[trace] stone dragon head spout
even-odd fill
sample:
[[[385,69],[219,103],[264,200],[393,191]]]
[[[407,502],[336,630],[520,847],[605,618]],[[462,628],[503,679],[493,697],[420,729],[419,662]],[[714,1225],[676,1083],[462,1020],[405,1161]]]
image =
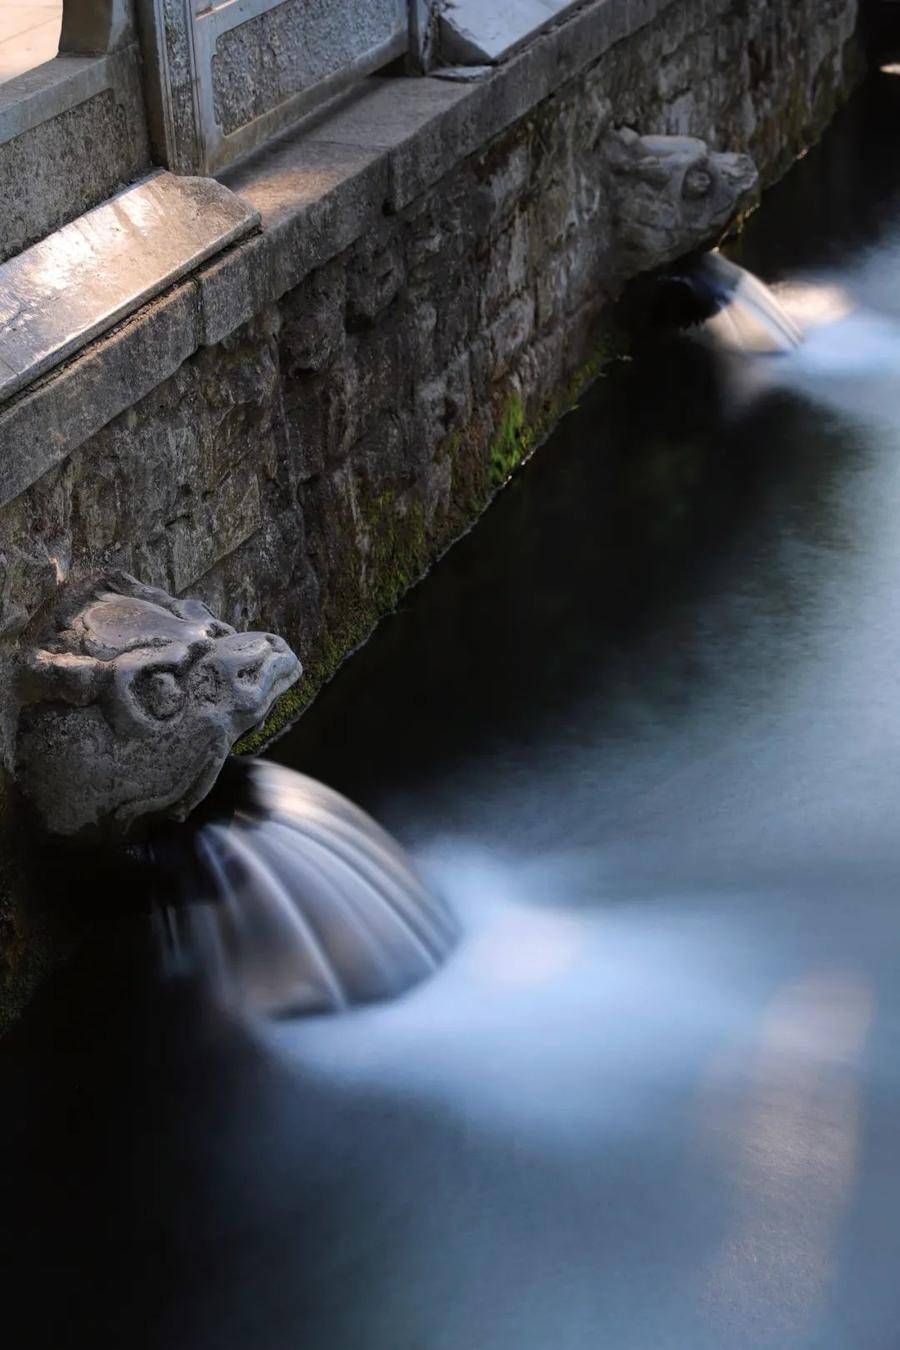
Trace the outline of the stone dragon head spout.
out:
[[[624,274],[629,277],[653,269],[699,249],[713,247],[728,228],[756,203],[760,179],[753,160],[746,154],[712,151],[703,140],[679,135],[641,135],[627,127],[612,130],[604,141],[617,242]]]
[[[178,600],[121,572],[108,572],[68,589],[48,630],[22,652],[17,673],[19,712],[13,769],[20,790],[49,832],[68,836],[133,834],[142,822],[165,817],[182,820],[210,791],[236,739],[264,720],[275,701],[302,674],[299,661],[282,638],[263,632],[238,632],[220,621],[199,600]]]

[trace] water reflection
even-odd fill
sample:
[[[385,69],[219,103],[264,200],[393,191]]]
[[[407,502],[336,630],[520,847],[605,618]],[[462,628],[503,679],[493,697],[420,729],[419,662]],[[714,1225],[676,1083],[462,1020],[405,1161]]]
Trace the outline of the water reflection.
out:
[[[717,1064],[704,1093],[703,1147],[723,1165],[732,1195],[732,1217],[721,1247],[701,1276],[701,1295],[726,1340],[731,1322],[760,1323],[759,1307],[767,1309],[760,1336],[775,1344],[802,1344],[814,1334],[839,1263],[841,1227],[855,1193],[861,1151],[862,1055],[873,1014],[873,994],[864,975],[825,969],[786,984],[772,999],[760,1022],[757,1048],[749,1058],[741,1056],[737,1086],[734,1061]],[[736,1086],[730,1109],[720,1110],[724,1086]]]

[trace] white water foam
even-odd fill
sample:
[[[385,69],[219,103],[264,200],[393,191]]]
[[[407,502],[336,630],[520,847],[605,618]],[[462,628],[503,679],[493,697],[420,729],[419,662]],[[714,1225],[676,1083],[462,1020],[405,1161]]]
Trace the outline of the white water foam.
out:
[[[738,411],[771,389],[790,388],[819,404],[878,424],[895,423],[900,387],[900,285],[885,279],[883,255],[876,268],[867,256],[844,274],[826,273],[795,278],[769,288],[752,275],[730,264],[724,277],[734,277],[730,301],[704,325],[703,332],[722,352],[722,370],[729,389],[729,402]],[[719,276],[723,260],[716,258],[715,278]]]

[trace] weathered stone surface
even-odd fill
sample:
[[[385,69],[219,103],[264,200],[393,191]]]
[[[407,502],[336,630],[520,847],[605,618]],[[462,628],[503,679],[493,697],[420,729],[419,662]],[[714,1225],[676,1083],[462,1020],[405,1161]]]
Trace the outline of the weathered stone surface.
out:
[[[802,0],[799,7],[727,0],[688,0],[631,16],[648,26],[619,44],[538,112],[517,122],[451,173],[440,173],[442,137],[462,143],[498,125],[536,61],[575,60],[597,22],[594,6],[542,40],[545,50],[516,57],[494,77],[514,90],[511,103],[471,103],[468,89],[432,95],[433,81],[408,81],[391,104],[393,81],[373,80],[371,91],[271,160],[273,188],[284,183],[275,162],[289,163],[302,186],[305,155],[317,173],[329,148],[362,155],[389,147],[391,213],[279,301],[271,429],[278,494],[266,497],[261,533],[217,563],[201,582],[211,602],[227,611],[232,590],[248,603],[247,622],[273,612],[309,667],[305,690],[366,632],[377,614],[472,515],[508,462],[521,454],[575,372],[597,359],[605,307],[628,274],[715,236],[751,186],[752,166],[721,151],[755,152],[768,180],[824,121],[846,83],[844,44],[852,32],[854,7],[835,0]],[[714,147],[713,172],[697,147],[645,144],[642,149],[657,168],[667,162],[655,200],[685,203],[657,258],[649,258],[639,227],[622,211],[622,170],[613,149],[629,124],[649,135],[690,135]],[[723,28],[783,55],[754,83],[729,44],[720,52],[715,43]],[[383,278],[385,307],[359,305],[360,290],[375,291]],[[812,58],[801,36],[811,26],[828,35]],[[685,104],[684,70],[694,70],[691,107]],[[757,131],[770,121],[784,126],[776,141]],[[279,220],[289,218],[289,193],[280,188]],[[806,109],[803,119],[784,114],[788,106]]]
[[[24,649],[17,667],[17,695],[22,705],[16,734],[15,782],[49,832],[73,837],[91,833],[129,835],[142,822],[163,817],[184,818],[209,792],[237,737],[264,718],[275,699],[300,676],[299,662],[282,639],[266,633],[239,633],[217,620],[200,600],[178,600],[123,573],[106,573],[82,583],[65,596],[48,631]]]
[[[257,234],[195,272],[195,279],[199,292],[199,307],[201,322],[201,342],[206,346],[213,346],[225,340],[238,328],[252,320],[267,304],[270,297],[270,271],[271,253],[266,240]]]
[[[640,136],[630,128],[612,131],[606,139],[606,152],[611,170],[610,192],[613,202],[615,236],[625,270],[629,276],[664,264],[707,244],[755,204],[759,175],[749,155],[711,153],[704,141],[684,136]]]
[[[0,517],[0,551],[7,560],[0,629],[14,637],[51,593],[57,566],[65,574],[121,565],[172,591],[199,585],[218,612],[238,626],[274,623],[300,645],[314,676],[364,633],[380,610],[470,518],[505,461],[595,351],[604,308],[630,273],[717,231],[740,197],[706,190],[707,161],[695,145],[676,147],[631,135],[686,135],[756,154],[767,178],[829,112],[845,81],[843,48],[855,7],[840,0],[802,0],[797,6],[749,0],[685,0],[612,49],[553,99],[460,163],[458,153],[515,107],[526,74],[551,51],[564,64],[599,39],[593,5],[492,76],[483,103],[470,90],[427,80],[373,80],[371,91],[298,140],[284,142],[228,177],[264,219],[263,239],[243,245],[157,305],[172,320],[160,349],[143,350],[136,322],[104,341],[121,362],[110,382],[64,371],[39,398],[31,393],[0,415],[4,509]],[[97,406],[113,421],[70,454],[66,438]],[[747,168],[715,152],[718,185]],[[657,232],[658,221],[677,206],[684,231]],[[158,388],[146,393],[147,367],[156,364]],[[781,124],[777,139],[758,129]]]
[[[577,75],[581,120],[596,139],[613,120],[653,131],[691,133],[716,144],[752,150],[766,182],[776,176],[827,120],[851,80],[855,0],[801,0],[801,6],[737,6],[736,0],[695,0],[666,8],[666,0],[628,7],[626,0],[595,0],[497,70],[478,92],[459,88],[443,97],[440,80],[380,79],[365,81],[365,91],[307,135],[283,141],[231,174],[228,181],[263,217],[265,231],[260,243],[236,249],[198,275],[199,307],[177,334],[183,360],[199,343],[214,344],[380,223],[383,208],[396,212],[424,199],[455,164],[533,110],[540,99]],[[75,370],[65,368],[55,380],[29,391],[26,405],[0,414],[0,463],[31,464],[31,478],[17,474],[7,493],[14,495],[116,414],[170,375],[175,344],[168,308],[162,303],[147,309],[115,341],[93,345]],[[132,370],[133,395],[122,394],[122,363],[139,347],[144,358]],[[586,274],[595,266],[592,249],[572,254],[567,264]],[[545,209],[565,199],[566,185],[556,182]],[[73,403],[68,394],[84,380],[84,396]],[[7,112],[0,89],[0,142]],[[712,72],[709,82],[690,79],[696,70]],[[597,193],[600,185],[584,175],[584,190]],[[735,58],[741,40],[747,42],[747,60]],[[515,164],[531,167],[518,148]],[[501,172],[496,188],[503,193],[507,175]],[[160,325],[161,333],[135,331]],[[80,68],[98,65],[80,58]]]
[[[140,79],[140,54],[134,44],[105,57],[63,56],[0,87],[0,262],[101,202],[151,167]]]
[[[223,176],[223,181],[259,212],[263,223],[270,261],[270,298],[277,299],[361,236],[380,214],[388,191],[388,160],[378,148],[360,148],[339,143],[319,144],[305,140],[287,141],[270,147],[258,161]]]
[[[6,399],[126,315],[194,270],[200,263],[255,230],[260,219],[254,210],[213,179],[179,177],[163,171],[128,189],[0,267],[0,400]]]
[[[378,77],[368,80],[359,95],[302,137],[294,152],[300,166],[311,152],[318,152],[319,161],[340,147],[384,160],[388,180],[387,195],[393,208],[402,209],[413,197],[445,175],[450,167],[501,128],[488,116],[472,120],[471,89],[433,79],[390,79]]]
[[[60,50],[64,52],[93,54],[110,52],[133,41],[135,34],[130,0],[64,0]]]
[[[154,301],[148,310],[92,345],[76,364],[66,366],[43,386],[40,382],[0,409],[0,506],[12,502],[72,453],[72,446],[77,446],[176,373],[198,348],[201,329],[201,312],[196,284],[188,282]]]
[[[447,0],[440,13],[440,52],[450,62],[473,65],[500,60],[532,35],[579,6],[583,0],[497,0],[491,5],[484,4],[482,0]]]
[[[285,0],[274,8],[240,23],[219,36],[213,59],[213,90],[216,121],[226,135],[269,112],[304,89],[308,89],[347,66],[348,62],[363,60],[369,52],[383,48],[399,35],[405,35],[408,21],[407,0],[367,0],[362,6],[354,0]]]

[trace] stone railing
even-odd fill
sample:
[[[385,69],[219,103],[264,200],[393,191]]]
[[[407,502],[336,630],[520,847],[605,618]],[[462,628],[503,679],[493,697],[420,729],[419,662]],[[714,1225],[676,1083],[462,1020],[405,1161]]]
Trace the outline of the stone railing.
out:
[[[519,52],[528,41],[572,17],[586,0],[394,0],[64,0],[59,56],[0,86],[0,197],[10,208],[0,215],[0,263],[94,207],[156,164],[179,174],[214,175],[346,92],[359,80],[403,59],[410,74],[439,73],[454,79],[473,79]],[[673,0],[643,0],[637,7],[604,0],[610,26],[621,36],[632,27],[632,12],[644,24]]]
[[[73,220],[158,164],[180,174],[212,175],[340,94],[362,78],[409,54],[411,70],[421,69],[433,25],[432,0],[65,0],[59,54],[52,60],[0,85],[0,197],[9,207],[0,214],[0,263]]]
[[[348,87],[353,81],[406,54],[409,44],[409,0],[254,0],[137,0],[137,10],[148,63],[148,105],[155,149],[161,162],[178,172],[209,173],[217,171]]]

